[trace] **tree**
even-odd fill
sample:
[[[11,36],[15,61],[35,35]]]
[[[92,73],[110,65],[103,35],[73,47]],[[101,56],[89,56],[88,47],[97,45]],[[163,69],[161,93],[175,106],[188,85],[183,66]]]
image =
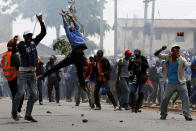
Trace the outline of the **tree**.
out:
[[[63,55],[67,56],[71,51],[71,47],[69,42],[67,41],[69,40],[63,39],[58,39],[54,42],[53,49],[53,50],[57,51],[62,55]]]
[[[57,38],[59,38],[60,30],[61,25],[62,27],[62,22],[59,15],[60,9],[66,8],[67,11],[70,3],[66,2],[68,1],[62,0],[30,0],[32,1],[26,0],[10,0],[7,5],[1,9],[5,12],[10,9],[13,5],[17,5],[17,8],[12,12],[13,20],[17,18],[20,15],[22,15],[22,18],[31,18],[33,21],[35,14],[41,12],[44,14],[44,18],[47,26],[56,28],[56,34]],[[75,7],[77,11],[76,15],[78,19],[83,26],[85,32],[85,36],[88,36],[99,35],[100,30],[99,26],[100,16],[100,1],[96,0],[79,0],[75,1],[75,0],[70,0],[69,2],[73,2],[74,1]],[[108,25],[106,21],[104,21],[104,32],[108,31],[110,30],[110,26]],[[2,0],[6,2],[8,0]]]

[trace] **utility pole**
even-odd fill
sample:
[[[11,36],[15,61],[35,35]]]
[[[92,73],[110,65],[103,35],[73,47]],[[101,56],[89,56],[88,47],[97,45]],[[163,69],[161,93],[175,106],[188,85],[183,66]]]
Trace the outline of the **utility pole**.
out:
[[[117,52],[117,0],[114,0],[114,55],[116,58]]]
[[[146,22],[148,15],[148,5],[151,0],[145,0],[143,1],[145,5],[143,6],[145,6],[144,13],[144,30],[143,37],[144,35],[143,40],[143,44],[142,49],[144,50],[145,49],[146,39],[145,28]]]
[[[100,8],[100,49],[103,50],[103,11],[104,1],[102,0],[100,0],[100,5],[101,3]]]
[[[152,13],[151,26],[151,31],[150,44],[150,49],[149,52],[151,56],[152,54],[153,40],[154,34],[154,21],[155,7],[155,0],[152,0]]]

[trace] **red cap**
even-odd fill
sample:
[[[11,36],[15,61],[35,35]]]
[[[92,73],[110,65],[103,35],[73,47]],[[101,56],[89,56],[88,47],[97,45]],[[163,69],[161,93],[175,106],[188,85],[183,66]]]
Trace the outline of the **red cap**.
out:
[[[131,55],[132,54],[130,50],[126,50],[125,52],[125,56],[127,53],[127,55]]]
[[[7,47],[12,47],[16,44],[14,40],[10,40],[7,45]]]

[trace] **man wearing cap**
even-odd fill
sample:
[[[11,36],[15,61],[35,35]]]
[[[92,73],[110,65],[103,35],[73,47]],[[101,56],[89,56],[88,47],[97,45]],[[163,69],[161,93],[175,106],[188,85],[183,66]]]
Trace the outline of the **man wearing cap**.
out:
[[[37,18],[41,26],[41,33],[34,38],[34,39],[31,37],[34,35],[30,32],[29,31],[25,31],[23,35],[24,39],[24,41],[22,41],[17,45],[20,56],[21,62],[19,69],[18,80],[17,79],[18,85],[18,90],[15,98],[13,103],[12,112],[13,119],[17,121],[19,119],[17,116],[17,110],[19,106],[20,101],[23,95],[24,95],[24,91],[25,85],[29,85],[26,87],[29,89],[29,93],[30,95],[27,104],[26,112],[25,116],[25,120],[33,122],[37,122],[38,121],[34,119],[31,114],[33,109],[34,103],[36,102],[37,98],[37,91],[36,76],[35,74],[36,68],[38,65],[38,56],[36,47],[46,34],[46,29],[43,21],[42,20],[42,15],[38,15]]]
[[[5,77],[7,78],[9,87],[12,95],[12,103],[16,95],[18,89],[17,80],[18,72],[20,64],[19,56],[16,53],[16,46],[18,38],[18,36],[15,36],[14,39],[9,41],[7,45],[8,49],[8,51],[4,53],[3,57],[2,55],[2,60],[1,62],[4,74]],[[24,116],[21,113],[21,109],[23,104],[24,96],[23,94],[21,101],[20,99],[20,101],[19,106],[17,110],[17,116],[21,118]]]
[[[174,92],[178,92],[182,101],[182,107],[184,116],[187,121],[191,121],[192,120],[189,109],[189,102],[188,91],[186,85],[186,70],[188,66],[188,61],[187,63],[186,59],[181,56],[180,55],[180,47],[176,44],[171,47],[171,53],[169,54],[161,54],[161,51],[165,50],[168,47],[164,46],[153,54],[161,59],[164,59],[165,61],[163,65],[163,77],[168,78],[168,84],[165,90],[165,91],[161,105],[161,115],[160,119],[163,120],[165,120],[167,116],[168,108],[168,104],[170,99]]]
[[[131,56],[131,52],[130,50],[126,50],[124,54],[125,54],[125,57],[120,59],[118,63],[118,75],[117,77],[120,81],[122,86],[121,90],[120,101],[120,105],[119,109],[120,111],[122,107],[126,109],[124,110],[129,110],[130,108],[128,107],[129,99],[129,95],[130,91],[129,86],[129,82],[130,72],[128,70],[129,63]]]

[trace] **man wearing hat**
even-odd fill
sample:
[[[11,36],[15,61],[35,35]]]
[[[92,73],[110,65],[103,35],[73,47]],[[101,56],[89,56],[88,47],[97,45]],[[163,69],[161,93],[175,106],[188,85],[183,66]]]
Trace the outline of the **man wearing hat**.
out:
[[[132,54],[130,50],[126,50],[124,54],[125,56],[125,57],[120,59],[118,63],[118,79],[120,79],[121,85],[122,85],[120,99],[120,105],[119,109],[120,111],[122,107],[126,109],[124,110],[129,110],[128,103],[129,105],[129,95],[130,91],[129,86],[129,81],[130,73],[128,69],[129,63],[131,57],[131,53]]]
[[[160,119],[163,120],[165,120],[167,116],[168,108],[168,104],[170,99],[174,92],[178,92],[182,101],[182,107],[184,116],[187,121],[191,121],[192,120],[189,109],[189,102],[188,91],[186,85],[186,70],[188,66],[188,61],[187,63],[186,59],[181,56],[180,55],[180,46],[179,46],[176,44],[171,47],[171,53],[167,54],[161,54],[161,51],[165,50],[168,47],[164,46],[153,54],[161,59],[165,60],[165,61],[163,65],[163,77],[168,78],[168,84],[165,90],[165,91],[161,105],[161,115]]]
[[[38,121],[34,119],[31,114],[33,109],[34,103],[36,102],[37,98],[37,91],[36,76],[35,74],[36,68],[38,65],[38,56],[36,47],[46,34],[46,29],[44,23],[42,19],[42,15],[38,15],[37,18],[41,26],[41,33],[34,38],[35,39],[32,38],[33,34],[31,32],[27,31],[25,31],[23,35],[24,39],[24,41],[22,41],[17,45],[20,56],[21,62],[19,69],[18,80],[18,90],[15,98],[13,103],[12,112],[12,116],[15,121],[19,120],[19,118],[17,116],[17,111],[21,99],[24,94],[24,89],[26,85],[28,85],[27,88],[29,89],[29,93],[30,95],[27,104],[26,112],[25,116],[25,120],[33,122],[37,122]]]
[[[20,64],[19,56],[16,53],[16,46],[18,38],[18,36],[15,36],[14,39],[10,40],[7,45],[8,51],[3,54],[1,64],[2,64],[3,72],[4,75],[8,81],[8,83],[12,96],[12,101],[13,101],[16,95],[18,89],[17,80],[18,72]],[[21,113],[21,109],[23,104],[24,96],[25,95],[23,95],[19,103],[19,108],[18,106],[17,113],[18,113],[17,116],[21,118],[24,116]]]

